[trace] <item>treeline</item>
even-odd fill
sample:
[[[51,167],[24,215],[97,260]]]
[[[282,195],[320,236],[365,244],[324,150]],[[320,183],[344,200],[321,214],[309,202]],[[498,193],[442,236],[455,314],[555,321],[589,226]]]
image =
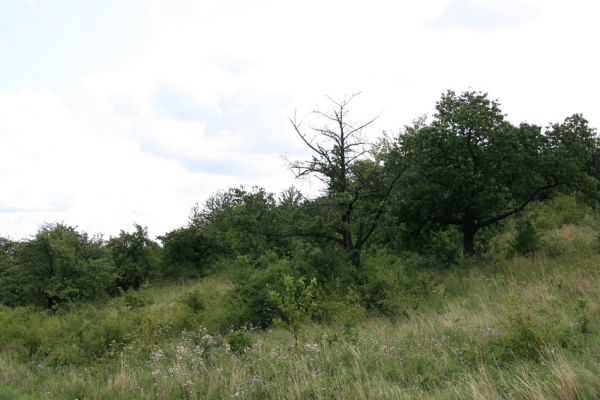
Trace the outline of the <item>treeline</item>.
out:
[[[312,113],[310,123],[291,119],[292,128],[313,154],[309,160],[289,162],[297,177],[312,176],[324,183],[321,195],[309,199],[293,187],[276,196],[262,188],[234,188],[213,194],[204,205],[193,208],[187,225],[167,233],[153,241],[144,227],[138,225],[106,241],[60,223],[44,225],[32,239],[18,242],[0,238],[0,302],[8,306],[35,306],[55,310],[71,302],[99,300],[139,288],[148,281],[192,279],[227,268],[237,286],[232,292],[231,324],[251,323],[266,327],[276,315],[268,293],[286,293],[284,276],[315,279],[323,303],[333,308],[337,301],[360,304],[363,308],[398,314],[411,305],[410,294],[426,289],[428,268],[447,267],[462,258],[487,252],[489,239],[503,230],[511,216],[526,220],[525,210],[533,202],[546,200],[557,194],[573,193],[590,204],[595,204],[600,167],[600,150],[597,133],[579,113],[542,128],[528,123],[512,124],[505,117],[498,102],[479,92],[446,92],[436,104],[436,112],[430,120],[420,119],[393,135],[383,135],[376,144],[366,142],[363,133],[375,120],[351,121],[348,108],[354,96],[332,103],[331,111]],[[518,223],[524,240],[533,235],[529,224]]]

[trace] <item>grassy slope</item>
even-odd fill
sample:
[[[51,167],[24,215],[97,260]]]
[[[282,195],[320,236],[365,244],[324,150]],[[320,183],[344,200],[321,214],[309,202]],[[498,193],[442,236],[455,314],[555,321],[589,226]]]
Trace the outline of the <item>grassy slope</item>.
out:
[[[548,233],[546,250],[531,258],[520,257],[457,269],[447,273],[431,297],[431,305],[402,320],[366,319],[349,331],[321,325],[307,325],[302,333],[304,346],[297,351],[291,348],[291,334],[279,329],[252,333],[254,344],[245,356],[231,355],[219,335],[211,336],[197,326],[218,327],[223,305],[222,294],[230,288],[224,280],[214,277],[194,284],[145,289],[147,296],[153,299],[153,304],[131,310],[124,308],[119,298],[95,309],[56,317],[40,316],[30,326],[38,326],[39,335],[29,341],[5,340],[0,357],[0,385],[10,385],[11,389],[0,389],[0,398],[19,398],[17,393],[30,393],[37,398],[143,399],[208,398],[293,398],[494,399],[600,399],[600,257],[595,250],[594,231],[588,226],[566,225]],[[115,319],[116,324],[136,333],[127,346],[112,349],[95,363],[81,363],[75,350],[43,336],[60,337],[61,330],[90,329],[90,319]],[[193,289],[209,292],[207,310],[196,318],[185,314],[177,298]],[[61,348],[45,358],[25,359],[19,346],[33,345],[34,349]],[[192,332],[179,336],[159,333],[169,329],[173,332],[189,328]],[[0,310],[5,316],[12,310]]]

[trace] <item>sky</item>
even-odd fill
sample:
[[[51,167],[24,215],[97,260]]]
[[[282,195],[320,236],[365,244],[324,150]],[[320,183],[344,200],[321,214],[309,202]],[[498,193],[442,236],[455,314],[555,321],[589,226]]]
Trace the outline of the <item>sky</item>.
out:
[[[380,115],[368,134],[374,139],[384,131],[392,133],[424,114],[432,115],[435,103],[446,90],[480,90],[499,100],[509,120],[544,125],[562,120],[573,113],[582,113],[595,128],[600,126],[597,40],[600,36],[599,3],[586,0],[438,0],[408,1],[302,0],[0,0],[0,236],[18,239],[31,237],[43,223],[64,222],[91,234],[116,235],[137,223],[147,226],[152,237],[186,225],[190,209],[216,191],[239,186],[260,186],[275,194],[294,184],[305,192],[315,191],[315,182],[295,180],[284,159],[306,159],[309,154],[287,120],[296,113],[310,122],[311,110],[329,110],[327,95],[335,99],[357,92],[362,92],[351,104],[350,115],[356,122]]]

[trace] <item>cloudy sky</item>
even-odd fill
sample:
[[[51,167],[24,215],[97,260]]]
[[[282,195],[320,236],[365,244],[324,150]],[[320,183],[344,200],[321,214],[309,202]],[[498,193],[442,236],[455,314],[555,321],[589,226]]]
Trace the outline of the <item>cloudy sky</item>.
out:
[[[0,235],[17,239],[31,236],[42,223],[61,221],[91,233],[113,235],[137,222],[148,227],[153,236],[184,225],[191,207],[215,191],[242,184],[248,187],[258,185],[276,193],[292,184],[311,191],[310,182],[295,182],[281,157],[302,158],[307,154],[286,120],[297,109],[300,116],[326,104],[325,94],[334,97],[361,91],[350,112],[358,119],[382,113],[372,133],[395,130],[431,110],[443,90],[484,90],[500,100],[510,120],[545,124],[579,111],[597,128],[600,122],[597,40],[600,36],[597,2],[585,0],[448,0],[400,1],[302,0],[0,0]]]

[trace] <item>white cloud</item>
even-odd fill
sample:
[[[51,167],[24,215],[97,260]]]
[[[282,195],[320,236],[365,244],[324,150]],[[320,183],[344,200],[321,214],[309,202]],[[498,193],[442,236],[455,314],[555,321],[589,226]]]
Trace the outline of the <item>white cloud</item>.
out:
[[[506,0],[454,0],[445,7],[433,25],[446,28],[469,28],[478,31],[489,31],[502,28],[507,28],[517,26],[540,15],[541,11],[540,7],[531,3],[526,1]]]
[[[580,111],[598,127],[600,121],[595,99],[600,89],[600,80],[596,79],[597,57],[593,51],[600,29],[595,22],[598,5],[581,0],[565,3],[557,0],[529,2],[482,0],[432,0],[425,2],[362,1],[248,1],[136,0],[148,6],[138,34],[127,55],[105,61],[103,65],[74,74],[77,90],[54,91],[20,90],[0,92],[0,183],[4,189],[0,202],[1,233],[19,237],[31,233],[44,221],[63,220],[89,230],[114,234],[136,222],[147,224],[154,235],[184,224],[190,207],[213,191],[230,186],[259,184],[274,192],[296,182],[280,158],[282,152],[298,159],[308,155],[286,120],[297,107],[300,115],[328,106],[324,95],[340,96],[357,91],[364,91],[351,109],[357,119],[383,113],[372,133],[385,129],[395,129],[432,109],[441,92],[447,89],[482,89],[499,98],[510,118],[543,124]],[[457,29],[437,29],[435,25],[451,25]]]

